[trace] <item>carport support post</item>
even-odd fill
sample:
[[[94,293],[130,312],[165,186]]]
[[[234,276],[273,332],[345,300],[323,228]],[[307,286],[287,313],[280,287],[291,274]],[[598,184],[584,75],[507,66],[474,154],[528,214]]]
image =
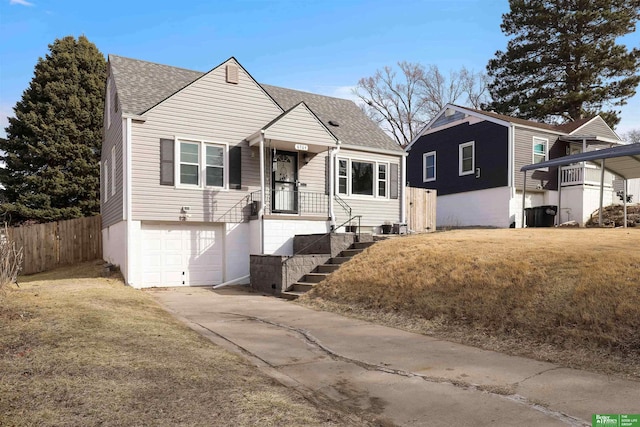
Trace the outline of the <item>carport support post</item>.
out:
[[[527,175],[527,171],[524,171],[524,179],[522,195],[522,202],[521,223],[521,228],[525,228],[525,203],[526,189]]]
[[[599,211],[599,227],[602,227],[603,223],[603,194],[604,186],[605,164],[605,159],[602,159],[601,166],[600,187]]]
[[[627,180],[625,177],[624,181],[623,194],[623,200],[624,220],[624,228],[627,228],[627,190],[628,192],[627,185]]]
[[[562,187],[561,182],[561,178],[562,166],[558,166],[558,208],[557,225],[559,226],[561,223],[561,189]]]

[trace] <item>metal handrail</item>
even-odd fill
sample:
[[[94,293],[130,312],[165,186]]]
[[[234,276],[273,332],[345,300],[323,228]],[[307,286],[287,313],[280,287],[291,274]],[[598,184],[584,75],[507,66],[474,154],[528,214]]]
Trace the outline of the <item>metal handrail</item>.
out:
[[[347,214],[347,215],[351,220],[352,211],[351,207],[340,197],[336,194],[334,196],[334,200],[340,205]]]

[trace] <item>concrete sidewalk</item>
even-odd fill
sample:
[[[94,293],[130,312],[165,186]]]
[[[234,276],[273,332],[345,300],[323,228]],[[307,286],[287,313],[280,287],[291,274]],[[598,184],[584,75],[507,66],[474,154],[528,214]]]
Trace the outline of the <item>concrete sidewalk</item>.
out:
[[[245,289],[173,288],[148,291],[168,310],[214,342],[242,355],[284,384],[362,414],[372,415],[384,425],[424,426],[551,426],[556,425],[591,426],[591,414],[640,413],[640,382],[628,381],[523,358],[478,349],[324,312],[316,311],[282,300],[249,292]]]

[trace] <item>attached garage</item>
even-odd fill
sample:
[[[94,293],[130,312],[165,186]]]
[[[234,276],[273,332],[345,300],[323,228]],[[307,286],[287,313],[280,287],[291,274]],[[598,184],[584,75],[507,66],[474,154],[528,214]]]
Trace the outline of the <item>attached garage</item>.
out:
[[[213,285],[222,283],[224,259],[223,253],[224,241],[224,227],[220,224],[148,223],[142,222],[141,227],[141,240],[140,244],[142,265],[141,273],[142,287],[167,286],[190,286]]]

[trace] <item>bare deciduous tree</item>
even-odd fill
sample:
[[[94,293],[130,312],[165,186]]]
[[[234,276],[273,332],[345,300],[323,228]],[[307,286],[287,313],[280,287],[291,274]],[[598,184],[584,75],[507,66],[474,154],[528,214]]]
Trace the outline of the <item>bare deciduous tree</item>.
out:
[[[633,129],[629,131],[622,135],[621,134],[622,139],[628,143],[640,143],[640,129]]]
[[[16,244],[11,239],[5,224],[4,230],[0,228],[0,290],[6,285],[15,282],[22,265],[23,252],[23,248],[17,248]]]
[[[388,66],[376,71],[374,76],[360,79],[353,93],[362,101],[361,105],[366,114],[396,139],[402,147],[410,143],[427,122],[432,118],[448,103],[454,103],[463,98],[465,104],[477,108],[488,101],[487,78],[483,73],[475,73],[464,68],[457,72],[452,71],[446,76],[434,65],[430,65],[427,70],[422,64],[403,61],[397,64],[400,72]]]

